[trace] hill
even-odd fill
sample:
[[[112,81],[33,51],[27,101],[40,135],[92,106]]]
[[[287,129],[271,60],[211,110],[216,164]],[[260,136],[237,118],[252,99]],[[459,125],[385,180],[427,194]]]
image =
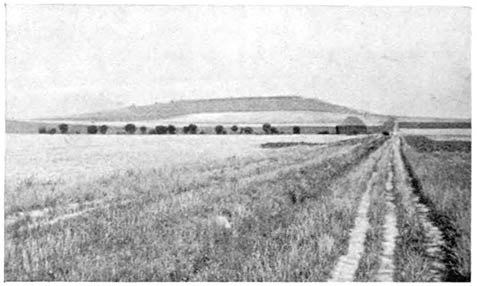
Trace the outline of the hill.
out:
[[[192,114],[215,113],[244,112],[286,111],[324,112],[330,114],[349,114],[367,116],[371,116],[372,114],[333,104],[328,103],[320,100],[300,97],[298,96],[276,96],[272,97],[248,97],[192,100],[172,101],[168,103],[157,103],[152,105],[138,106],[131,106],[124,108],[99,112],[81,114],[67,117],[55,118],[48,118],[58,120],[79,120],[102,121],[137,121],[165,119],[183,116]],[[376,115],[384,119],[388,117]]]

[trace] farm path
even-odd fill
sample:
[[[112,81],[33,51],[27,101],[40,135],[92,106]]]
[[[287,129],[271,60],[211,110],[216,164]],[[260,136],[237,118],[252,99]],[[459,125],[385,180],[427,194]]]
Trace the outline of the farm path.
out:
[[[365,244],[367,233],[370,227],[368,212],[371,206],[371,193],[374,188],[380,187],[378,184],[379,178],[385,176],[387,169],[382,166],[389,166],[389,142],[387,142],[381,147],[366,160],[372,161],[371,168],[366,173],[371,174],[367,182],[366,189],[359,204],[355,221],[354,226],[349,234],[348,248],[348,252],[340,257],[331,274],[331,278],[327,281],[332,282],[343,282],[354,281],[356,271],[358,270],[360,260],[365,252]]]
[[[365,257],[366,245],[373,242],[368,242],[367,235],[378,230],[372,230],[370,224],[372,194],[373,190],[385,195],[385,215],[381,226],[382,235],[379,244],[378,265],[376,271],[367,268],[369,281],[391,282],[396,280],[396,273],[403,270],[396,266],[396,255],[403,255],[396,252],[396,246],[399,239],[403,238],[403,230],[398,228],[398,219],[397,212],[399,207],[405,208],[409,212],[413,213],[421,226],[420,230],[425,238],[424,245],[426,258],[429,263],[425,281],[441,281],[445,270],[443,247],[445,246],[442,233],[429,217],[430,211],[413,188],[409,171],[403,161],[403,154],[401,148],[403,138],[399,136],[394,136],[368,159],[374,161],[373,169],[367,171],[371,174],[367,183],[367,188],[361,199],[357,212],[353,229],[349,232],[348,251],[339,258],[328,281],[355,282],[360,260]],[[401,204],[396,205],[396,196],[400,196]],[[418,244],[423,242],[410,242]],[[378,182],[386,182],[381,184]]]

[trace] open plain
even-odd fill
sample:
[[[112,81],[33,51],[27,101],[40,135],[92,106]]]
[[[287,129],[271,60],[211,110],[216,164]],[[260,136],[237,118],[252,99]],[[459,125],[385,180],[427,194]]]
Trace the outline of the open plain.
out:
[[[5,198],[5,277],[7,281],[327,281],[469,281],[470,274],[470,154],[460,150],[431,150],[419,148],[414,137],[384,135],[351,136],[287,135],[265,136],[126,136],[12,135],[7,140],[7,177]],[[42,144],[43,153],[28,154],[32,144]],[[451,162],[455,168],[444,176],[436,175]],[[289,142],[270,148],[261,148],[265,142]],[[430,144],[428,138],[420,144]],[[457,207],[461,213],[452,212]]]

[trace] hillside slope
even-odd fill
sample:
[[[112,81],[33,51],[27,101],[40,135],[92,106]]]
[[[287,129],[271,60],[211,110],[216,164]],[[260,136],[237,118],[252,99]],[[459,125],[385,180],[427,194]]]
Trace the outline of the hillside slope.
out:
[[[138,106],[132,106],[119,109],[100,112],[81,114],[69,117],[55,118],[61,120],[84,120],[107,121],[123,121],[146,120],[164,119],[191,114],[204,113],[245,112],[272,111],[305,111],[335,113],[341,114],[370,115],[370,114],[345,107],[328,103],[320,100],[305,98],[297,96],[277,96],[275,97],[249,97],[231,98],[215,99],[185,100],[167,103],[157,103],[152,105]]]

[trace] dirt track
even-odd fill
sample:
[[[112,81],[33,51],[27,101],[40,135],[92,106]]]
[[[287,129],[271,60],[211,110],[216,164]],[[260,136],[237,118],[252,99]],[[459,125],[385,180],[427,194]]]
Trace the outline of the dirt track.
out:
[[[396,255],[404,255],[396,252],[396,242],[399,238],[400,234],[397,223],[395,198],[398,194],[402,200],[401,207],[407,208],[414,213],[418,220],[425,239],[424,246],[426,250],[426,256],[430,263],[429,270],[426,274],[426,281],[442,281],[445,265],[443,261],[443,250],[444,243],[442,233],[429,217],[429,210],[427,206],[420,202],[420,197],[413,189],[409,172],[404,165],[401,147],[402,138],[395,136],[367,160],[374,160],[373,169],[367,172],[373,172],[368,182],[367,189],[361,199],[353,228],[350,232],[348,243],[348,252],[340,257],[333,270],[329,281],[354,281],[359,262],[364,254],[366,234],[370,227],[367,214],[370,210],[370,192],[373,187],[385,193],[386,203],[386,214],[384,220],[379,266],[377,272],[371,276],[371,281],[396,281],[396,273],[401,270],[396,268],[395,261]],[[376,177],[387,178],[385,185],[376,185]]]

